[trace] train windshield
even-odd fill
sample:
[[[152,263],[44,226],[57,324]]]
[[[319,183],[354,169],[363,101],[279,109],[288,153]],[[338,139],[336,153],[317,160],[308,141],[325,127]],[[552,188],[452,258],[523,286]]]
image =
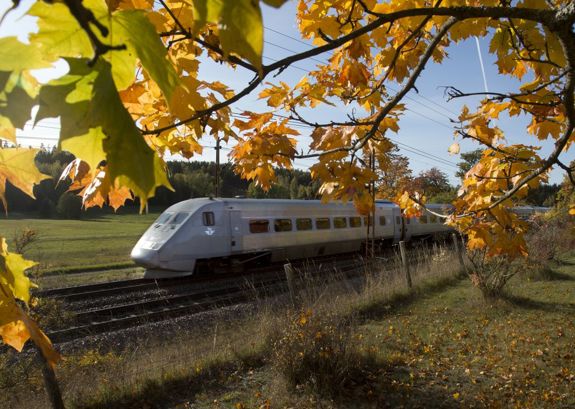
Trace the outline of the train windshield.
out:
[[[173,225],[177,225],[180,224],[188,217],[189,213],[183,212],[179,212],[181,213],[177,213],[174,217],[170,219],[169,224]]]
[[[161,225],[166,223],[173,215],[173,213],[162,213],[154,223],[156,225]]]

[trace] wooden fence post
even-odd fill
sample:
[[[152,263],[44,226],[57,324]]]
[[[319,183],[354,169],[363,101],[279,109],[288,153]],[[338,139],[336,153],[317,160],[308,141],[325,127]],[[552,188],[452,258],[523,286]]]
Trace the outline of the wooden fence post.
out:
[[[411,289],[412,287],[412,280],[411,278],[409,264],[407,258],[405,246],[405,242],[400,240],[399,245],[401,258],[402,262],[402,266],[406,275],[406,279],[408,288]]]
[[[284,269],[286,276],[287,283],[290,295],[290,298],[293,306],[295,306],[296,296],[295,282],[294,275],[294,271],[293,267],[290,262],[286,264],[284,264]]]
[[[462,249],[461,248],[461,244],[459,241],[458,236],[456,233],[452,233],[452,237],[455,249],[456,252],[459,260],[459,262],[463,271],[466,271],[466,267],[464,262]]]
[[[43,355],[41,351],[37,348],[37,352],[42,369],[43,376],[46,389],[48,395],[53,409],[65,409],[65,408],[61,393],[53,368]]]

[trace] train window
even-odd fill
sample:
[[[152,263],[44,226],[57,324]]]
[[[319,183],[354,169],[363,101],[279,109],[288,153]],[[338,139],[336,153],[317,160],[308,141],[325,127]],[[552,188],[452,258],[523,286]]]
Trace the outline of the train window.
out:
[[[320,230],[325,229],[330,229],[331,227],[329,218],[317,218],[316,221],[316,229]]]
[[[437,223],[438,221],[437,216],[435,215],[431,215],[430,218],[430,223]]]
[[[334,227],[337,228],[346,228],[347,226],[346,218],[344,217],[334,217],[333,222],[334,220]]]
[[[274,222],[274,231],[277,232],[281,232],[292,231],[292,223],[291,219],[275,219]]]
[[[350,227],[361,227],[361,218],[359,217],[350,217],[349,219],[349,223]]]
[[[296,226],[297,230],[311,230],[312,228],[312,219],[310,218],[300,218],[296,219]]]
[[[202,215],[203,225],[206,226],[211,226],[215,225],[215,217],[213,212],[203,212]]]
[[[428,220],[427,215],[423,215],[419,217],[419,223],[423,224],[427,224],[428,222]]]
[[[397,225],[401,224],[401,220],[399,216],[396,216],[396,224],[399,224]]]
[[[364,222],[364,226],[368,226],[371,227],[372,223],[371,224],[372,218],[370,217],[363,217]]]
[[[269,221],[267,220],[263,220],[259,219],[261,220],[250,220],[249,223],[250,233],[267,233],[269,230]]]
[[[177,213],[171,220],[170,218],[169,224],[173,225],[177,225],[180,224],[188,217],[189,213],[181,212],[179,213]]]
[[[380,216],[379,218],[379,222],[380,226],[382,226],[386,225],[386,220],[385,216]]]
[[[173,215],[173,213],[162,213],[155,222],[155,224],[165,224]]]

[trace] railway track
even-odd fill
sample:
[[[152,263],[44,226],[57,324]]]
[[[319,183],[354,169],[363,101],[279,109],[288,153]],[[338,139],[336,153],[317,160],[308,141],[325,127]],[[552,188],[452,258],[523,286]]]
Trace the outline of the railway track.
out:
[[[241,282],[237,278],[224,287],[196,289],[192,288],[183,292],[162,297],[156,299],[139,301],[76,312],[73,326],[59,330],[49,331],[48,336],[54,342],[59,343],[94,335],[187,315],[191,315],[204,311],[249,301],[261,296],[272,296],[288,291],[285,275],[276,268],[272,273],[266,268],[268,274],[252,275],[249,281],[244,276]],[[99,296],[106,293],[110,290],[117,291],[113,288],[108,288],[111,283],[105,283],[104,288],[92,285],[88,286],[75,293],[70,289],[64,289],[51,295],[65,298],[68,301],[88,296]],[[365,265],[354,260],[347,259],[337,266],[338,271],[347,275],[352,275]],[[120,283],[119,291],[124,291],[128,288],[144,288],[147,280],[129,280]],[[195,282],[199,280],[177,279],[169,286],[180,286],[185,282]],[[324,262],[322,272],[333,271],[334,264]],[[130,286],[128,281],[137,281],[134,286]]]
[[[247,301],[254,296],[254,291],[268,295],[285,291],[285,282],[277,278],[254,282],[249,289],[239,286],[203,291],[194,291],[174,296],[155,300],[138,302],[77,313],[75,318],[76,324],[69,328],[48,332],[48,336],[52,341],[57,343],[94,335],[181,316],[189,315],[216,308]]]
[[[102,283],[34,291],[34,296],[41,298],[53,298],[62,300],[68,302],[74,302],[89,299],[99,298],[117,295],[155,290],[176,288],[185,285],[200,285],[217,283],[221,282],[242,280],[271,272],[274,273],[283,268],[281,263],[263,267],[253,267],[248,272],[242,273],[231,273],[203,274],[177,278],[173,278],[157,280],[145,278],[114,281]],[[322,258],[315,259],[314,262],[322,264],[331,263],[335,264],[356,259],[347,255],[349,257],[335,257],[331,256]],[[293,263],[294,267],[298,268],[305,264],[305,260]]]

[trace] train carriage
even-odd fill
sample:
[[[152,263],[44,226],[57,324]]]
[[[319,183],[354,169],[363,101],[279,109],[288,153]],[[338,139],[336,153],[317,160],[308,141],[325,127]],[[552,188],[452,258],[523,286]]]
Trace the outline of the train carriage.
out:
[[[324,203],[315,200],[233,199],[222,199],[202,198],[183,201],[168,208],[152,225],[134,247],[131,256],[136,263],[147,268],[145,277],[157,278],[191,274],[206,267],[210,269],[238,265],[257,259],[272,262],[359,251],[368,234],[368,218],[360,216],[353,205],[338,202]],[[414,237],[427,237],[447,229],[444,225],[430,218],[426,223],[402,218],[399,207],[391,202],[377,200],[374,224],[370,229],[370,235],[381,242],[394,243]]]

